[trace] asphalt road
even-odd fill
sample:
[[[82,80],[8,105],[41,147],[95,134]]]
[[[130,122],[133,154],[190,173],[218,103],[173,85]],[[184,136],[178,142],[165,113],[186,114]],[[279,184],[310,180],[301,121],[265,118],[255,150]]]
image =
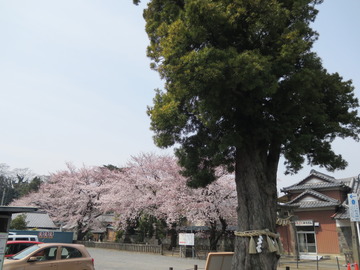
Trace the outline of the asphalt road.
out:
[[[175,270],[194,270],[194,265],[198,265],[198,270],[205,269],[205,260],[194,259],[188,258],[181,258],[177,257],[156,255],[152,254],[138,253],[114,250],[110,249],[86,248],[94,259],[95,263],[95,269],[98,270],[167,270],[171,267]]]

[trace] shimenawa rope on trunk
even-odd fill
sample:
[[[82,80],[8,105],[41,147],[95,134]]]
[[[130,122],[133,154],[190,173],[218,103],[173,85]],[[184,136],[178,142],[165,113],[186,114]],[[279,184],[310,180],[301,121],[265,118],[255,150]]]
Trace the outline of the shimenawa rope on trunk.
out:
[[[237,231],[234,232],[235,236],[240,237],[248,237],[250,238],[249,249],[249,254],[255,254],[260,253],[262,252],[263,244],[263,236],[265,236],[267,240],[268,250],[271,252],[277,252],[275,253],[280,254],[283,252],[282,245],[279,234],[271,232],[267,229],[263,229],[265,230],[255,230],[239,232]],[[257,244],[255,244],[254,236],[258,238]]]

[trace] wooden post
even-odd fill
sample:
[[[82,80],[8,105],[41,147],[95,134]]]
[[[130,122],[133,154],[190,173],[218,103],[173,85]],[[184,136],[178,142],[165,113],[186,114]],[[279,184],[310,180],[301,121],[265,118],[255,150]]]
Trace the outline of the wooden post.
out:
[[[198,270],[198,266],[196,265],[194,265],[194,270]]]

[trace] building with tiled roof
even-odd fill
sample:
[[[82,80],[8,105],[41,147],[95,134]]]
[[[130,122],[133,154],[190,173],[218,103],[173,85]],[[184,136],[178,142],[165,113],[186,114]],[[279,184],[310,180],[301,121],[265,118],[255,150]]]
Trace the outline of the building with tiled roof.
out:
[[[333,198],[316,191],[311,189],[306,189],[306,190],[287,203],[287,204],[292,206],[296,206],[301,209],[314,209],[326,207],[331,207],[335,206],[335,207],[339,206],[340,202],[339,200]]]
[[[57,230],[58,228],[51,219],[47,213],[43,212],[32,212],[30,213],[26,213],[25,216],[25,221],[27,225],[27,229],[32,229],[53,230]],[[17,214],[12,214],[12,219],[14,219],[19,215],[24,214],[22,213],[15,213]]]
[[[333,255],[343,254],[352,249],[351,225],[347,203],[347,194],[354,192],[358,193],[360,187],[356,177],[337,179],[312,169],[310,173],[306,178],[295,184],[280,190],[286,194],[282,198],[283,205],[287,206],[291,210],[292,224],[288,226],[279,227],[278,230],[281,236],[282,242],[286,252],[290,254],[314,254],[319,255],[324,254],[329,255]]]

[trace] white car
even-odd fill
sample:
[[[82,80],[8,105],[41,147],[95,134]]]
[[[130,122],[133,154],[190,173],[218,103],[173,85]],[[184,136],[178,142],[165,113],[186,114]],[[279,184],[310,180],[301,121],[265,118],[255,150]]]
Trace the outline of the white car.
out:
[[[15,234],[13,235],[8,235],[8,241],[39,241],[38,236],[36,235],[19,235]]]

